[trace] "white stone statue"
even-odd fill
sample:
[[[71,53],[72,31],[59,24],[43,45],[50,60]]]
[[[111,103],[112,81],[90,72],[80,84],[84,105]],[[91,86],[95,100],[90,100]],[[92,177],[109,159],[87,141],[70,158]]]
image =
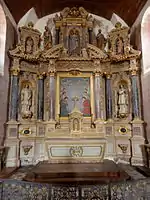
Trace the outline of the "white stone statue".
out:
[[[21,90],[21,113],[23,118],[31,118],[32,114],[31,110],[30,109],[32,105],[32,91],[29,87],[29,84],[25,84],[24,88]]]
[[[127,90],[123,87],[125,86],[121,85],[119,86],[118,95],[118,114],[120,115],[124,115],[128,113],[128,95]]]

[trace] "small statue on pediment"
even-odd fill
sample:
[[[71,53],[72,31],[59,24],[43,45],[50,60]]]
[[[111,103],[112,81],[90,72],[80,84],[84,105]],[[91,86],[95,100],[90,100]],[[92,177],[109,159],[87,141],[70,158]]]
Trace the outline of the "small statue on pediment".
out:
[[[26,40],[25,45],[25,53],[30,54],[32,54],[33,53],[33,49],[34,43],[32,38],[30,37],[29,36]]]
[[[52,46],[52,35],[50,30],[47,25],[46,27],[45,25],[45,30],[43,35],[44,41],[44,50],[47,50],[51,48]]]
[[[117,38],[116,43],[116,53],[117,55],[124,54],[124,43],[122,38]]]
[[[103,34],[102,35],[100,28],[96,37],[97,45],[98,49],[99,48],[103,51],[104,51],[106,44],[106,40]]]

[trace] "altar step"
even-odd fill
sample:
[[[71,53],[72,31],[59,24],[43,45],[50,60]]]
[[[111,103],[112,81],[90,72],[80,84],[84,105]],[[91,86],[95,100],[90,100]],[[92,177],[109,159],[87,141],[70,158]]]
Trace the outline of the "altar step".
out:
[[[94,164],[89,163],[83,164],[84,163],[78,164],[53,164],[46,162],[41,162],[34,167],[24,178],[23,180],[28,181],[34,182],[49,183],[82,183],[86,184],[97,183],[107,183],[121,181],[129,180],[131,178],[130,177],[126,172],[122,170],[112,161],[105,160],[103,163],[92,163]]]

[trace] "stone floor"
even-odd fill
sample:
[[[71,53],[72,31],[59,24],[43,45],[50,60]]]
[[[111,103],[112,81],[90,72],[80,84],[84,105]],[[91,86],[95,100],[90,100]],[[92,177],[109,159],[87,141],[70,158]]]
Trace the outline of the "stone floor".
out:
[[[74,185],[52,184],[45,184],[22,181],[25,176],[32,170],[34,166],[29,166],[23,167],[19,169],[8,179],[0,180],[0,200],[61,200],[59,199],[66,200],[150,200],[150,169],[142,167],[138,167],[122,164],[118,164],[118,167],[128,173],[132,180],[114,183],[104,184],[94,184],[88,185],[86,184],[82,185],[78,184]]]

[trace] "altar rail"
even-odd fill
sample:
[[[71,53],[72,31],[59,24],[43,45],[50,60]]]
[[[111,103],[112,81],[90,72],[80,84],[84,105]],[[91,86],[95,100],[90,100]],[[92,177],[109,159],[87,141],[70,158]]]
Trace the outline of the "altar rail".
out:
[[[35,183],[21,181],[15,180],[0,180],[0,199],[3,200],[57,200],[61,199],[66,200],[102,200],[139,200],[137,199],[144,200],[149,200],[150,198],[150,178],[147,178],[143,180],[134,181],[130,181],[118,183],[100,185],[55,185]]]

